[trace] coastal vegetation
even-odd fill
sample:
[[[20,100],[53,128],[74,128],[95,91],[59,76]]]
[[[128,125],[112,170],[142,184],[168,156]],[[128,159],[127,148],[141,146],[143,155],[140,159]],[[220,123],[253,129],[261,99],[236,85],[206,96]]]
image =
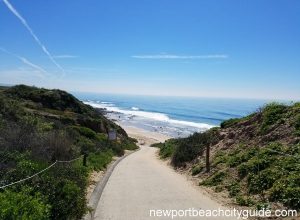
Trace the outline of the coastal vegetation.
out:
[[[173,139],[154,145],[160,148],[160,156],[163,158],[170,158],[172,165],[176,168],[184,169],[192,175],[199,178],[199,185],[212,188],[217,192],[222,192],[228,195],[234,203],[244,206],[251,206],[257,208],[263,208],[275,206],[300,209],[300,103],[295,103],[288,105],[277,103],[270,103],[249,116],[237,119],[232,119],[222,122],[220,127],[211,129],[202,133],[196,133],[187,138]],[[205,164],[205,149],[210,146],[211,154],[210,161],[211,171],[206,173]]]
[[[59,90],[50,90],[22,85],[11,87],[1,87],[0,92],[0,200],[0,219],[80,219],[88,210],[86,203],[86,192],[89,174],[93,171],[103,170],[115,155],[119,156],[123,155],[126,149],[133,150],[137,148],[134,139],[128,137],[123,129],[103,116],[101,112],[83,103],[67,92]],[[117,130],[118,137],[116,141],[108,141],[107,132],[112,129]],[[38,175],[25,181],[3,188],[2,187],[36,174],[44,169],[48,169]],[[85,163],[83,155],[87,155]]]

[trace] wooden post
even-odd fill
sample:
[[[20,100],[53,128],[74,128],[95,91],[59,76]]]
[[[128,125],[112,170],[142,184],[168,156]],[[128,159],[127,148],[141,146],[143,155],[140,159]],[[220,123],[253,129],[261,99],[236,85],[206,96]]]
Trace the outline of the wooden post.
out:
[[[86,168],[87,164],[87,153],[84,153],[83,160],[83,166],[85,166]]]
[[[209,162],[210,158],[210,146],[209,144],[206,148],[206,172],[209,173],[210,171],[210,160]]]

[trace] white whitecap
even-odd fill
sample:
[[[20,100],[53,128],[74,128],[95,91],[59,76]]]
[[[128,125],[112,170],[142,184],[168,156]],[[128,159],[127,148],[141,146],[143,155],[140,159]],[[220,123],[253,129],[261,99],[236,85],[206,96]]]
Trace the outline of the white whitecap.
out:
[[[135,111],[139,111],[139,108],[135,107],[130,108]]]
[[[166,114],[160,113],[142,111],[132,110],[126,110],[118,108],[119,107],[112,106],[109,104],[100,104],[92,102],[84,102],[84,103],[96,108],[104,108],[108,111],[121,113],[126,115],[143,117],[143,118],[155,120],[177,125],[193,127],[197,128],[201,130],[206,130],[211,128],[215,126],[207,124],[181,120],[171,119]]]

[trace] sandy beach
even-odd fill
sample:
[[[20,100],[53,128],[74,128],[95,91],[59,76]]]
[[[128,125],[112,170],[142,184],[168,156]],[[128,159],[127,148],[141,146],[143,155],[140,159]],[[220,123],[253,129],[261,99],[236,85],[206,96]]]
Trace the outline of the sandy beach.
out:
[[[171,138],[172,137],[166,136],[168,135],[161,134],[157,132],[152,132],[138,128],[131,126],[127,126],[120,124],[121,127],[126,131],[129,136],[134,138],[138,140],[140,145],[145,145],[149,146],[154,143],[163,142]]]

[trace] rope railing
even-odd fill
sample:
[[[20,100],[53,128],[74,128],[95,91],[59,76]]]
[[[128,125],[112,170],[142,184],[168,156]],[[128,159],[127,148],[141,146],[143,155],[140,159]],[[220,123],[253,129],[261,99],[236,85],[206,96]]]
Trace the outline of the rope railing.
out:
[[[83,155],[80,156],[80,157],[70,160],[67,161],[57,160],[53,163],[44,169],[30,176],[20,180],[10,183],[6,185],[0,186],[0,189],[3,189],[10,186],[20,183],[33,178],[44,172],[48,170],[52,167],[58,163],[70,163],[74,161],[79,160]]]
[[[77,158],[70,160],[66,161],[60,160],[55,161],[58,163],[70,163],[77,160],[82,159],[80,158],[84,155],[82,155]]]
[[[23,179],[19,180],[15,182],[13,182],[11,183],[0,187],[0,189],[3,189],[9,186],[10,186],[23,182],[32,178],[46,171],[56,164],[57,162],[57,161],[55,162],[46,168],[33,175]]]

